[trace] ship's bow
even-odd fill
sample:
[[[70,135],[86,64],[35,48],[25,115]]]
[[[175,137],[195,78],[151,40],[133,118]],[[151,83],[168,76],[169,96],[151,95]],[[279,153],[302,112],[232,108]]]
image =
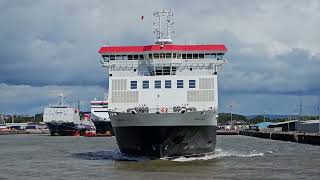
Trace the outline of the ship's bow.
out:
[[[141,156],[146,156],[158,158],[162,157],[191,156],[205,154],[214,152],[216,141],[216,120],[214,111],[199,111],[197,112],[175,113],[170,113],[158,114],[154,113],[142,114],[122,113],[116,112],[110,112],[110,117],[119,147],[121,152],[128,155]]]

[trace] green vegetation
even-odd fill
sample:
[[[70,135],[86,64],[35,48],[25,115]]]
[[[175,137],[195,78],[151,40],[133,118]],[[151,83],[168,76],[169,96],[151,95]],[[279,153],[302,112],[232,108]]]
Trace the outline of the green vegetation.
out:
[[[261,115],[257,116],[253,118],[249,119],[248,123],[251,124],[255,124],[263,122],[267,122],[271,120],[270,119]]]
[[[37,114],[33,116],[17,115],[13,115],[14,117],[14,122],[17,123],[25,123],[29,122],[38,123],[43,121],[43,114]],[[12,121],[12,116],[8,116],[10,117],[5,120],[6,123],[11,123]]]
[[[218,122],[219,123],[225,123],[229,121],[230,121],[231,117],[230,118],[230,113],[219,113]],[[247,117],[243,115],[236,114],[232,114],[232,119],[234,120],[238,120],[247,121]]]

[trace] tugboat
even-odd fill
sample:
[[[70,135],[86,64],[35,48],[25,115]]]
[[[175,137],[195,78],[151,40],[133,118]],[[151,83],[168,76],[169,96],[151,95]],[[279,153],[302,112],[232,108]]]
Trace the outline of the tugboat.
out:
[[[105,46],[100,48],[99,52],[102,57],[100,64],[107,69],[109,76],[109,114],[111,122],[116,138],[121,153],[134,156],[145,156],[155,158],[185,156],[200,156],[214,152],[216,144],[216,138],[218,107],[218,67],[225,63],[224,56],[227,50],[224,45],[180,45],[174,44],[171,38],[173,22],[173,12],[164,10],[155,12],[153,16],[157,18],[155,31],[156,37],[155,44],[138,46]]]
[[[82,136],[91,137],[96,136],[96,128],[93,122],[92,122],[89,114],[84,114],[84,117],[80,125],[79,126],[80,135]]]
[[[43,120],[46,124],[52,136],[56,135],[65,136],[74,136],[79,135],[79,129],[80,119],[79,110],[69,105],[64,103],[64,98],[62,92],[59,97],[59,100],[57,104],[51,105],[48,107],[44,109]]]

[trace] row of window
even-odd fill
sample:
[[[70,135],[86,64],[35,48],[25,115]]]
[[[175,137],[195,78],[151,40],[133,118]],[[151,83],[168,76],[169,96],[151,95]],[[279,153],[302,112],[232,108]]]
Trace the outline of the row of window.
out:
[[[144,54],[126,55],[102,55],[102,57],[106,60],[135,60],[154,59],[172,59],[170,58],[177,59],[219,59],[223,59],[224,53],[194,53],[190,54],[178,53],[151,53],[153,54],[149,54],[143,55]]]
[[[142,80],[142,88],[145,89],[149,89],[150,85],[149,87],[149,82],[148,80],[144,80],[143,82]],[[154,88],[156,89],[160,89],[161,87],[161,80],[155,80],[154,83]],[[164,87],[167,88],[172,88],[172,85],[171,80],[165,80]],[[177,80],[177,88],[184,88],[184,80]],[[189,88],[196,88],[196,80],[189,80]],[[137,81],[131,81],[130,85],[131,89],[137,89]]]

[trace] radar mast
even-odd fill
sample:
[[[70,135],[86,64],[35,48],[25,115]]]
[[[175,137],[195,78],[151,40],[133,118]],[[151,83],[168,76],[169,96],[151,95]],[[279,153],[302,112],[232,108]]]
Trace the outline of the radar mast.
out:
[[[156,35],[155,44],[162,45],[168,44],[172,44],[171,34],[173,34],[174,33],[173,28],[174,23],[173,18],[173,13],[171,10],[167,11],[165,10],[161,10],[163,11],[157,11],[153,13],[154,17],[158,18],[157,19],[153,24],[154,24],[154,34]]]

